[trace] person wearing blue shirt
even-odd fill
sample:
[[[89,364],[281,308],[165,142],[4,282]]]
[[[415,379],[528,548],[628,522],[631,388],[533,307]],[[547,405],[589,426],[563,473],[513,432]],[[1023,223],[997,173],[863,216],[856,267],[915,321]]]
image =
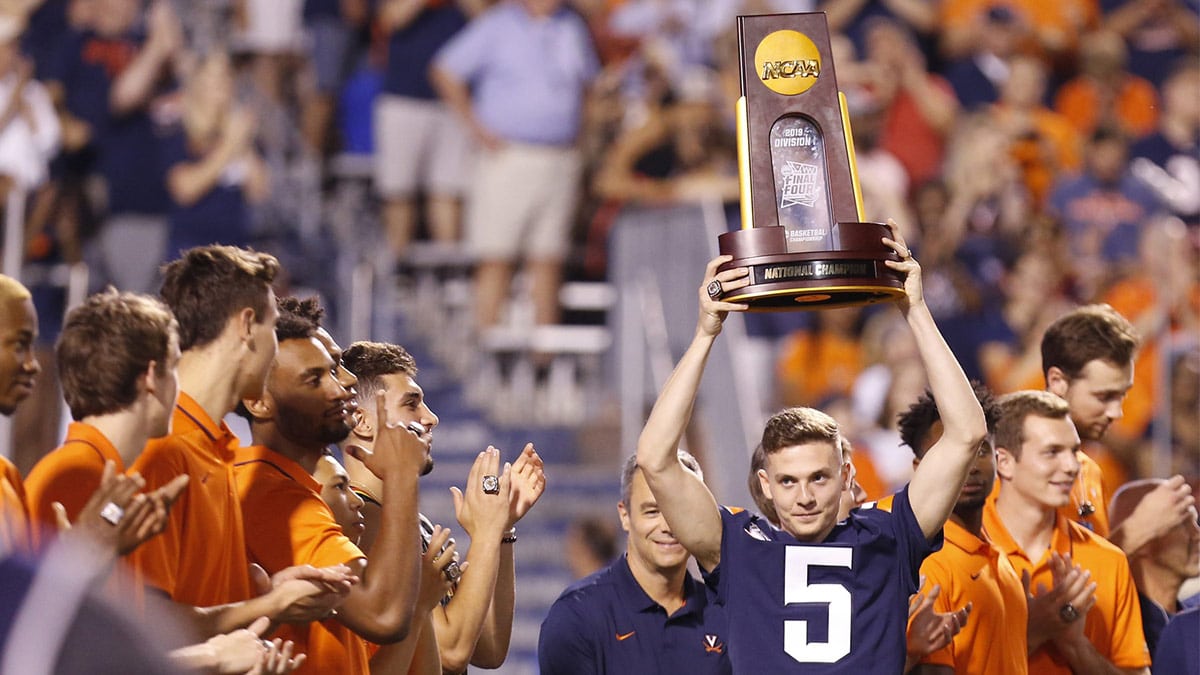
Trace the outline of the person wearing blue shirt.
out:
[[[554,602],[542,626],[537,650],[541,675],[577,675],[643,673],[727,674],[732,672],[726,641],[728,625],[725,609],[716,603],[713,592],[687,572],[689,554],[669,530],[636,462],[636,456],[630,456],[624,464],[621,479],[622,498],[617,507],[623,529],[628,533],[627,552],[606,568],[573,584]],[[703,476],[697,461],[685,451],[678,450],[680,464],[702,481]]]
[[[478,259],[475,278],[476,325],[483,330],[497,323],[505,307],[515,262],[521,259],[530,280],[532,303],[538,325],[558,322],[558,289],[582,180],[582,156],[576,144],[582,125],[584,104],[589,87],[600,67],[588,29],[582,18],[560,0],[504,0],[476,17],[435,55],[430,74],[435,89],[465,125],[470,137],[469,153],[476,163],[466,195],[464,222],[466,249]]]
[[[706,486],[680,464],[674,451],[688,425],[707,357],[729,311],[748,310],[747,305],[716,300],[724,293],[735,293],[750,282],[747,268],[717,269],[732,258],[723,255],[709,262],[700,291],[700,316],[694,339],[663,388],[638,441],[637,461],[671,531],[695,558],[728,615],[730,628],[727,645],[735,672],[759,672],[902,672],[905,662],[908,597],[918,590],[918,571],[923,558],[941,546],[941,530],[953,508],[986,430],[984,415],[971,386],[937,328],[923,299],[920,269],[892,220],[890,238],[881,238],[899,257],[883,263],[904,278],[904,295],[897,304],[914,335],[944,427],[943,435],[928,451],[909,484],[895,496],[891,513],[866,504],[838,521],[842,492],[849,487],[850,469],[841,457],[839,425],[825,413],[808,408],[787,408],[768,419],[761,442],[766,456],[765,467],[757,473],[762,489],[781,526],[745,511],[719,507]]]
[[[1158,647],[1154,654],[1151,670],[1154,675],[1200,675],[1200,646],[1197,645],[1196,638],[1200,633],[1200,608],[1194,608],[1175,615],[1163,630]]]

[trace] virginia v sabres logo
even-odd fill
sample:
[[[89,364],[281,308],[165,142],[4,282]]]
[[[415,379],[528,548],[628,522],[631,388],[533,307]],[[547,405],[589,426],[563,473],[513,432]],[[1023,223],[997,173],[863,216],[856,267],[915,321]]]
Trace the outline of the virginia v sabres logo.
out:
[[[724,644],[719,641],[719,637],[714,634],[706,634],[704,638],[704,644],[705,653],[711,653],[722,654],[724,650]]]

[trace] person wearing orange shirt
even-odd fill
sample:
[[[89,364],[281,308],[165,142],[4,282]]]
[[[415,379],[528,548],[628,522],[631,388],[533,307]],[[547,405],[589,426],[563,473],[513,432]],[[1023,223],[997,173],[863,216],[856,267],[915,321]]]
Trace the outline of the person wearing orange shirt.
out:
[[[1054,321],[1044,333],[1041,344],[1042,366],[1047,390],[1066,401],[1072,421],[1081,439],[1087,442],[1099,442],[1112,423],[1121,418],[1124,400],[1133,385],[1135,355],[1140,345],[1140,337],[1132,324],[1108,305],[1096,304],[1077,308]],[[1080,466],[1079,479],[1072,488],[1070,501],[1061,511],[1066,518],[1076,521],[1112,542],[1131,555],[1148,542],[1157,538],[1186,519],[1195,503],[1190,487],[1180,475],[1162,483],[1143,499],[1123,523],[1110,531],[1107,509],[1108,497],[1103,488],[1101,470],[1095,461],[1082,451],[1076,451]]]
[[[921,571],[928,583],[941,587],[934,604],[935,611],[952,612],[961,607],[971,607],[967,622],[949,645],[922,658],[914,673],[970,673],[1023,674],[1028,671],[1026,648],[1027,609],[1024,591],[1019,577],[1005,555],[995,548],[983,528],[983,509],[995,479],[995,454],[990,438],[980,445],[976,458],[944,530],[945,545],[922,562]],[[900,416],[899,425],[902,440],[914,451],[914,468],[941,435],[942,426],[936,403],[927,391]],[[983,410],[990,434],[994,432],[999,410],[993,397],[982,385],[975,385],[975,394]]]
[[[1035,597],[1048,595],[1041,588],[1058,585],[1069,563],[1083,568],[1082,592],[1068,593],[1057,606],[1058,621],[1038,624],[1031,605],[1029,672],[1050,675],[1057,673],[1149,673],[1150,656],[1145,643],[1136,590],[1127,560],[1120,549],[1059,512],[1068,503],[1080,469],[1077,453],[1080,442],[1065,400],[1048,392],[1025,390],[1000,398],[1001,412],[994,437],[997,450],[997,469],[1001,485],[997,498],[985,507],[983,526],[995,547],[1005,554],[1030,588],[1039,588]]]
[[[348,565],[363,581],[354,587],[334,618],[289,630],[289,635],[309,656],[302,672],[369,673],[369,657],[365,643],[358,636],[383,645],[400,641],[410,632],[418,589],[419,541],[411,535],[417,524],[418,475],[425,464],[428,440],[415,430],[384,424],[374,452],[353,451],[381,481],[389,500],[383,511],[370,562],[339,526],[321,496],[321,485],[311,476],[329,444],[343,440],[350,432],[358,406],[354,396],[356,381],[316,336],[323,311],[315,299],[284,298],[278,302],[280,318],[275,328],[280,347],[262,396],[244,399],[239,412],[249,419],[255,446],[237,450],[235,464],[238,492],[249,535],[246,544],[252,559],[271,573],[293,565]],[[378,396],[381,408],[387,393]]]
[[[0,414],[9,417],[32,392],[33,384],[41,369],[33,349],[33,343],[38,333],[38,320],[30,292],[20,282],[6,275],[0,275]],[[29,546],[28,517],[25,492],[19,471],[7,458],[0,456],[0,550],[23,550]]]
[[[142,475],[151,491],[186,473],[191,479],[172,511],[165,531],[130,554],[129,563],[145,583],[184,607],[199,634],[209,636],[246,626],[261,615],[282,622],[306,622],[326,615],[343,601],[355,578],[346,567],[293,567],[252,583],[240,505],[236,493],[232,465],[237,439],[222,420],[244,396],[260,396],[276,351],[274,328],[277,315],[271,283],[280,266],[273,256],[233,247],[213,245],[191,249],[165,267],[161,296],[177,318],[181,353],[178,367],[179,393],[172,417],[170,435],[150,442],[132,467]]]
[[[92,296],[69,313],[56,347],[60,383],[73,419],[63,444],[37,462],[26,481],[27,500],[36,543],[54,531],[57,516],[54,504],[59,503],[68,519],[75,522],[88,497],[100,486],[106,462],[112,462],[117,473],[123,473],[141,453],[148,440],[168,434],[178,391],[177,370],[179,355],[177,323],[169,310],[157,298],[109,290]],[[172,503],[189,480],[188,475],[178,476],[163,487]],[[123,542],[121,553],[128,553],[137,541]]]
[[[544,464],[531,444],[527,444],[509,470],[511,488],[503,508],[492,507],[496,495],[483,492],[477,467],[484,461],[492,468],[483,474],[500,476],[499,450],[490,447],[477,458],[464,490],[455,489],[455,516],[472,541],[465,557],[471,573],[465,572],[454,588],[452,596],[432,610],[430,623],[444,672],[464,672],[470,664],[482,668],[498,668],[506,659],[511,638],[515,601],[515,525],[539,499],[545,488]],[[382,389],[399,394],[396,398],[389,397],[388,417],[406,424],[417,422],[431,434],[440,421],[424,399],[424,392],[416,381],[417,366],[411,355],[400,345],[362,341],[352,344],[344,353],[344,363],[358,378],[358,396],[361,403]],[[366,533],[362,543],[369,556],[374,550],[373,538],[384,501],[378,490],[379,480],[351,455],[345,461],[354,489],[365,498]],[[375,412],[361,405],[356,424],[344,446],[374,447],[379,421]],[[422,476],[433,469],[433,455],[428,455]],[[434,527],[426,521],[423,537]],[[422,630],[421,639],[427,638],[429,631]]]

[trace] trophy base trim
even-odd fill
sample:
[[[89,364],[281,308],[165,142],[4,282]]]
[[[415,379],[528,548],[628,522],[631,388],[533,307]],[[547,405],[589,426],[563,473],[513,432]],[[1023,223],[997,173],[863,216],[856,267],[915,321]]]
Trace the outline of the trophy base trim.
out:
[[[749,312],[759,312],[788,310],[827,309],[862,305],[893,301],[905,295],[903,289],[872,285],[840,285],[842,286],[800,287],[771,290],[755,290],[748,293],[744,292],[721,298],[726,302],[750,304]]]

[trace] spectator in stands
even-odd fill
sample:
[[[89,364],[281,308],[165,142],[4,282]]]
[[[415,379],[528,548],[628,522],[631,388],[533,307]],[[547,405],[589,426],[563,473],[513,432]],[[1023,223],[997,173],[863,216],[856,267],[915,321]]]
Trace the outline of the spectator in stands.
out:
[[[58,83],[65,95],[66,109],[85,123],[97,155],[97,168],[106,185],[106,220],[86,249],[93,287],[109,282],[124,290],[149,293],[155,285],[157,268],[166,244],[168,197],[162,176],[158,153],[160,122],[168,116],[170,82],[184,52],[182,30],[168,2],[156,0],[146,14],[144,28],[139,16],[140,0],[96,0],[88,29],[63,41],[60,56],[47,78]]]
[[[1062,176],[1053,184],[1047,206],[1050,212],[1061,221],[1064,228],[1074,273],[1084,297],[1094,297],[1113,270],[1120,270],[1136,262],[1139,234],[1159,207],[1157,198],[1128,169],[1128,140],[1118,131],[1102,127],[1092,135],[1086,147],[1084,170],[1078,174]]]
[[[371,562],[337,523],[333,513],[321,498],[321,487],[312,476],[328,445],[345,440],[354,424],[356,378],[339,364],[316,336],[323,310],[316,299],[279,299],[279,319],[275,329],[280,345],[262,395],[243,398],[238,412],[248,418],[255,446],[236,450],[235,475],[247,533],[246,546],[250,557],[272,575],[295,565],[329,566],[346,565],[363,580],[350,591],[334,619],[289,628],[285,633],[308,655],[307,672],[365,675],[369,672],[369,655],[363,638],[382,645],[403,641],[416,624],[413,613],[418,590],[419,557],[416,539],[408,528],[416,516],[418,492],[417,479],[428,451],[428,439],[397,425],[380,424],[373,452],[364,453],[348,448],[382,483],[382,492],[392,497],[383,508],[371,552]],[[384,398],[379,395],[376,405],[383,410]]]
[[[1144,632],[1148,647],[1153,654],[1159,643],[1159,638],[1170,617],[1185,609],[1178,598],[1183,582],[1200,575],[1200,526],[1197,522],[1196,508],[1192,506],[1189,516],[1129,556],[1130,568],[1137,586],[1142,615]],[[1166,481],[1159,479],[1143,479],[1124,484],[1114,495],[1109,510],[1109,517],[1114,527],[1119,526],[1148,494]]]
[[[1133,173],[1152,188],[1166,209],[1190,223],[1200,222],[1200,66],[1193,60],[1184,60],[1177,64],[1164,83],[1162,89],[1162,111],[1155,131],[1134,143],[1130,150]]]
[[[33,78],[33,65],[19,52],[19,42],[23,27],[23,19],[9,14],[0,14],[0,198],[6,196],[9,189],[32,190],[42,184],[48,176],[48,165],[58,148],[60,137],[60,126],[49,94],[44,86]]]
[[[969,111],[997,101],[1002,87],[1008,76],[1010,68],[1008,61],[1016,52],[1022,42],[1027,36],[1030,28],[1024,21],[1024,17],[1006,5],[997,3],[974,19],[982,25],[971,31],[975,38],[969,43],[969,51],[961,57],[951,60],[947,65],[944,72],[963,108]],[[953,173],[947,171],[947,177],[953,177]]]
[[[306,33],[307,56],[314,76],[316,91],[302,102],[302,126],[310,147],[321,156],[328,153],[331,147],[330,133],[334,118],[336,101],[357,51],[356,32],[367,24],[369,11],[368,0],[305,0],[303,6],[303,21]]]
[[[476,458],[465,491],[453,487],[456,518],[473,542],[465,557],[472,573],[454,579],[452,595],[433,610],[428,623],[422,628],[421,639],[436,638],[435,649],[446,672],[462,672],[469,664],[495,669],[507,658],[511,636],[515,591],[514,545],[517,541],[515,525],[537,501],[545,489],[543,462],[529,443],[510,468],[505,469],[501,492],[507,495],[507,508],[496,508],[497,492],[482,492],[483,475],[501,476],[498,450],[490,447]],[[351,435],[344,443],[372,451],[380,421],[376,410],[366,404],[379,392],[386,392],[387,416],[403,425],[419,424],[425,438],[430,438],[439,421],[424,399],[424,392],[415,380],[417,369],[414,358],[400,345],[371,342],[355,342],[343,354],[344,366],[358,378],[359,413]],[[366,530],[362,541],[365,552],[370,556],[378,530],[383,497],[380,481],[352,454],[345,459],[352,487],[365,501]],[[422,517],[422,534],[428,550],[433,550],[432,538],[435,526]],[[434,457],[427,453],[422,475],[432,472]]]
[[[1048,392],[1024,390],[1000,398],[1001,413],[995,436],[1000,487],[996,499],[984,509],[984,527],[997,548],[1007,556],[1020,575],[1029,575],[1029,589],[1052,588],[1073,563],[1090,573],[1091,585],[1086,580],[1056,608],[1061,621],[1050,621],[1047,627],[1030,633],[1029,672],[1044,673],[1097,672],[1112,667],[1145,674],[1150,661],[1142,631],[1141,615],[1136,606],[1136,591],[1127,560],[1120,550],[1096,534],[1056,512],[1070,503],[1072,488],[1079,476],[1080,465],[1076,455],[1080,444],[1065,401]]]
[[[1020,167],[1024,183],[1032,204],[1039,210],[1044,203],[1055,176],[1062,172],[1078,169],[1080,162],[1081,143],[1079,135],[1066,119],[1042,105],[1047,85],[1046,65],[1033,57],[1019,56],[1011,60],[1009,77],[1002,87],[999,101],[988,110],[989,121],[992,126],[1003,131],[1008,139],[1010,153]]]
[[[1061,86],[1055,97],[1054,108],[1068,119],[1083,137],[1087,137],[1101,127],[1115,128],[1129,138],[1138,138],[1152,132],[1156,126],[1159,107],[1158,96],[1153,85],[1143,78],[1130,74],[1126,68],[1128,57],[1124,41],[1116,33],[1101,30],[1090,33],[1082,39],[1079,58],[1081,73]]]
[[[1200,45],[1200,7],[1186,0],[1099,0],[1105,14],[1103,25],[1121,35],[1127,42],[1130,54],[1130,71],[1150,81],[1157,87],[1162,87],[1174,63],[1187,60],[1194,61],[1196,50]]]
[[[850,307],[819,312],[812,315],[813,324],[811,328],[794,332],[782,341],[775,369],[779,404],[785,406],[815,405],[831,397],[849,394],[856,377],[862,369],[864,359],[859,338],[859,323],[862,316],[862,308]]]
[[[589,673],[732,673],[728,651],[729,617],[712,588],[692,577],[687,568],[691,556],[672,535],[639,468],[636,456],[629,456],[622,466],[621,499],[616,507],[627,536],[626,553],[600,571],[568,587],[552,605],[540,628],[538,654],[540,671],[546,675]],[[687,451],[678,450],[679,462],[700,482],[704,478],[698,463]]]
[[[933,37],[937,28],[937,4],[920,0],[819,0],[816,10],[826,12],[830,32],[848,35],[859,54],[864,54],[871,48],[871,24],[879,19],[902,25],[921,37],[922,41]],[[928,55],[932,53],[932,43],[923,46],[922,51]]]
[[[482,330],[497,324],[505,307],[515,260],[522,259],[530,280],[535,323],[556,324],[559,314],[558,291],[576,204],[581,186],[581,160],[575,145],[580,129],[584,101],[590,82],[598,71],[598,62],[585,23],[559,0],[505,0],[482,14],[454,38],[436,55],[432,72],[435,88],[467,125],[479,162],[469,194],[465,221],[469,251],[480,259],[475,278],[476,326]]]
[[[181,127],[162,141],[161,150],[166,184],[172,200],[169,216],[168,256],[173,257],[188,249],[214,243],[245,247],[251,241],[251,226],[248,205],[266,199],[270,188],[269,172],[254,146],[258,121],[254,112],[234,100],[233,77],[229,58],[224,52],[215,51],[205,56],[184,87]]]
[[[387,238],[394,255],[402,257],[422,218],[433,240],[449,245],[459,239],[462,200],[479,150],[470,148],[470,136],[458,116],[439,99],[430,79],[429,68],[437,51],[465,26],[470,18],[485,9],[481,0],[386,0],[379,4],[376,22],[387,39],[387,62],[384,72],[383,91],[374,103],[375,188],[383,200],[382,216]],[[417,212],[423,198],[423,213]]]
[[[917,185],[940,175],[946,137],[950,132],[959,107],[949,83],[939,76],[928,72],[925,58],[912,35],[900,24],[879,18],[869,24],[865,64],[871,69],[873,79],[870,91],[883,111],[884,119],[878,142],[904,165],[911,185]]]
[[[652,206],[694,202],[704,199],[719,199],[725,202],[735,202],[739,194],[736,173],[734,139],[720,128],[720,112],[715,109],[715,73],[704,68],[695,68],[681,75],[674,90],[667,95],[661,106],[653,106],[644,124],[621,133],[603,157],[594,182],[594,191],[598,197],[634,204]]]

